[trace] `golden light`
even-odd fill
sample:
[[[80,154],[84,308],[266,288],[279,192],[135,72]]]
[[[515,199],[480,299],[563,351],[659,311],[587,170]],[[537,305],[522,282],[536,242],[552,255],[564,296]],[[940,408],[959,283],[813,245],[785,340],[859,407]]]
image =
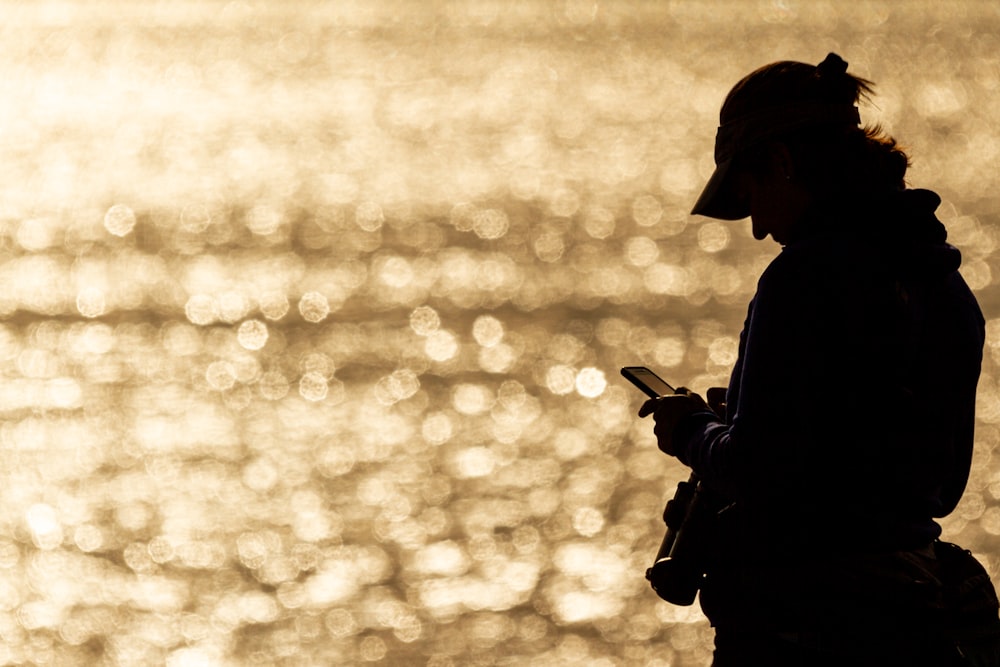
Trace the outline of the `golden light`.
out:
[[[780,249],[752,240],[748,224],[694,218],[690,206],[714,166],[712,146],[721,100],[738,77],[776,57],[815,61],[834,49],[877,84],[876,106],[861,109],[866,122],[880,122],[914,153],[910,184],[939,190],[950,241],[964,252],[963,274],[987,308],[987,347],[978,399],[977,454],[966,500],[943,527],[978,553],[992,553],[999,533],[1000,317],[994,310],[998,240],[992,176],[1000,149],[994,4],[962,0],[933,3],[827,2],[620,3],[597,0],[431,3],[4,2],[0,123],[0,460],[0,664],[220,666],[242,664],[411,664],[447,667],[483,662],[681,667],[708,664],[712,634],[699,610],[662,604],[642,578],[662,535],[662,502],[686,471],[656,449],[649,422],[634,417],[643,397],[618,377],[619,366],[644,364],[697,391],[727,380],[756,278]]]

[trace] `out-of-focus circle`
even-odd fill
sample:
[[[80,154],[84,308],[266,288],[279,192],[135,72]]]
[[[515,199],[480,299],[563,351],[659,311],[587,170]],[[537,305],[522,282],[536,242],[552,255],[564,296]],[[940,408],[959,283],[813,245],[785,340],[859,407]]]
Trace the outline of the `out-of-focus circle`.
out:
[[[585,231],[593,238],[601,240],[609,237],[615,232],[615,219],[613,213],[602,207],[595,207],[587,212],[583,222]]]
[[[504,327],[501,321],[495,317],[490,315],[481,315],[474,320],[473,329],[473,336],[479,345],[486,347],[492,347],[498,344],[503,340],[504,334]]]
[[[269,371],[262,375],[258,384],[258,390],[263,397],[269,400],[279,400],[285,397],[289,390],[289,383],[287,378],[279,371]]]
[[[589,398],[594,398],[601,395],[605,390],[607,386],[606,378],[603,371],[596,368],[588,367],[581,370],[577,375],[575,381],[575,387],[578,393],[583,396]]]
[[[185,314],[188,320],[194,324],[203,326],[211,324],[218,319],[218,311],[215,299],[206,294],[196,294],[189,297],[185,306]]]
[[[551,392],[557,395],[565,395],[570,393],[574,390],[576,383],[576,371],[571,367],[564,365],[554,365],[546,372],[546,385]]]
[[[366,231],[373,232],[379,230],[383,225],[385,218],[382,208],[375,202],[368,201],[358,205],[355,212],[355,220],[357,225],[362,229]]]
[[[105,313],[106,309],[106,302],[104,292],[96,287],[85,287],[77,293],[76,304],[77,309],[83,317],[94,318],[99,317]]]
[[[247,228],[255,235],[266,236],[275,233],[284,222],[284,217],[282,212],[270,204],[258,204],[251,209],[247,215],[246,224]]]
[[[302,398],[312,402],[316,402],[321,401],[326,398],[329,390],[329,386],[327,378],[323,374],[313,371],[305,373],[300,379],[299,384],[299,393]]]
[[[287,296],[283,292],[276,290],[271,290],[263,293],[258,297],[258,304],[261,314],[266,318],[270,320],[278,320],[285,316],[289,310],[290,306]]]
[[[634,221],[639,225],[645,227],[650,227],[658,223],[663,215],[663,210],[660,201],[651,195],[643,195],[634,200],[632,206],[632,216]]]
[[[727,248],[731,239],[731,234],[728,226],[719,222],[712,221],[703,224],[698,230],[697,237],[699,246],[706,252],[715,253]]]
[[[439,329],[441,322],[440,317],[435,309],[429,306],[424,305],[416,308],[411,312],[409,319],[410,327],[417,335],[426,336]]]
[[[225,391],[230,389],[235,385],[236,379],[236,373],[232,365],[226,361],[217,361],[210,364],[207,369],[205,375],[206,380],[211,387],[218,391]]]
[[[435,361],[442,362],[450,360],[457,354],[459,347],[458,342],[454,334],[446,330],[438,330],[429,334],[426,339],[424,347],[425,352],[429,358]]]
[[[123,204],[116,204],[109,208],[104,217],[104,226],[107,231],[116,236],[123,237],[132,231],[135,226],[137,220],[134,212],[131,208]]]
[[[491,240],[502,238],[508,231],[510,226],[507,214],[498,209],[488,209],[476,212],[473,216],[473,231],[481,238]]]
[[[299,312],[306,321],[314,323],[322,322],[330,313],[330,306],[326,297],[320,293],[313,290],[302,295],[298,305]]]
[[[242,347],[248,350],[260,350],[266,345],[268,338],[268,329],[265,323],[255,319],[243,322],[239,327],[237,334],[237,340]]]

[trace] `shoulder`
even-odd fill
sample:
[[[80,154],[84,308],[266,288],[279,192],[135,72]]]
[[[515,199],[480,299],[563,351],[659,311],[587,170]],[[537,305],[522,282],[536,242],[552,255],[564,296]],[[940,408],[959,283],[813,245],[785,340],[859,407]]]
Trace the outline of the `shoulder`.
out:
[[[838,277],[846,270],[867,262],[862,248],[848,240],[836,239],[811,239],[784,247],[761,275],[760,281],[763,286],[773,283],[798,283],[827,280]]]

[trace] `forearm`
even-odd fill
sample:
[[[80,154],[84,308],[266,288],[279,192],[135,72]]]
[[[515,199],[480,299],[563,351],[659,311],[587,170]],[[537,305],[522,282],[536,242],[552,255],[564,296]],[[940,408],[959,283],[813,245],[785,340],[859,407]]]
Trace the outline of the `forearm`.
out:
[[[735,462],[734,444],[731,438],[730,428],[713,413],[705,411],[689,415],[678,423],[674,431],[675,455],[681,462],[690,467],[710,487],[732,498],[736,497],[740,488],[739,467]]]

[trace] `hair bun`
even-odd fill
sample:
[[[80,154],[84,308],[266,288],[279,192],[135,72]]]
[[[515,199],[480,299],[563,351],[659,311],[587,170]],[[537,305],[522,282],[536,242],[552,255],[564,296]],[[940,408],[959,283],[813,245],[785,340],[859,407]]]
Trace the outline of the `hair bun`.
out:
[[[847,62],[842,59],[838,54],[830,52],[827,56],[817,67],[817,73],[822,77],[834,75],[839,76],[846,73],[848,66]]]

